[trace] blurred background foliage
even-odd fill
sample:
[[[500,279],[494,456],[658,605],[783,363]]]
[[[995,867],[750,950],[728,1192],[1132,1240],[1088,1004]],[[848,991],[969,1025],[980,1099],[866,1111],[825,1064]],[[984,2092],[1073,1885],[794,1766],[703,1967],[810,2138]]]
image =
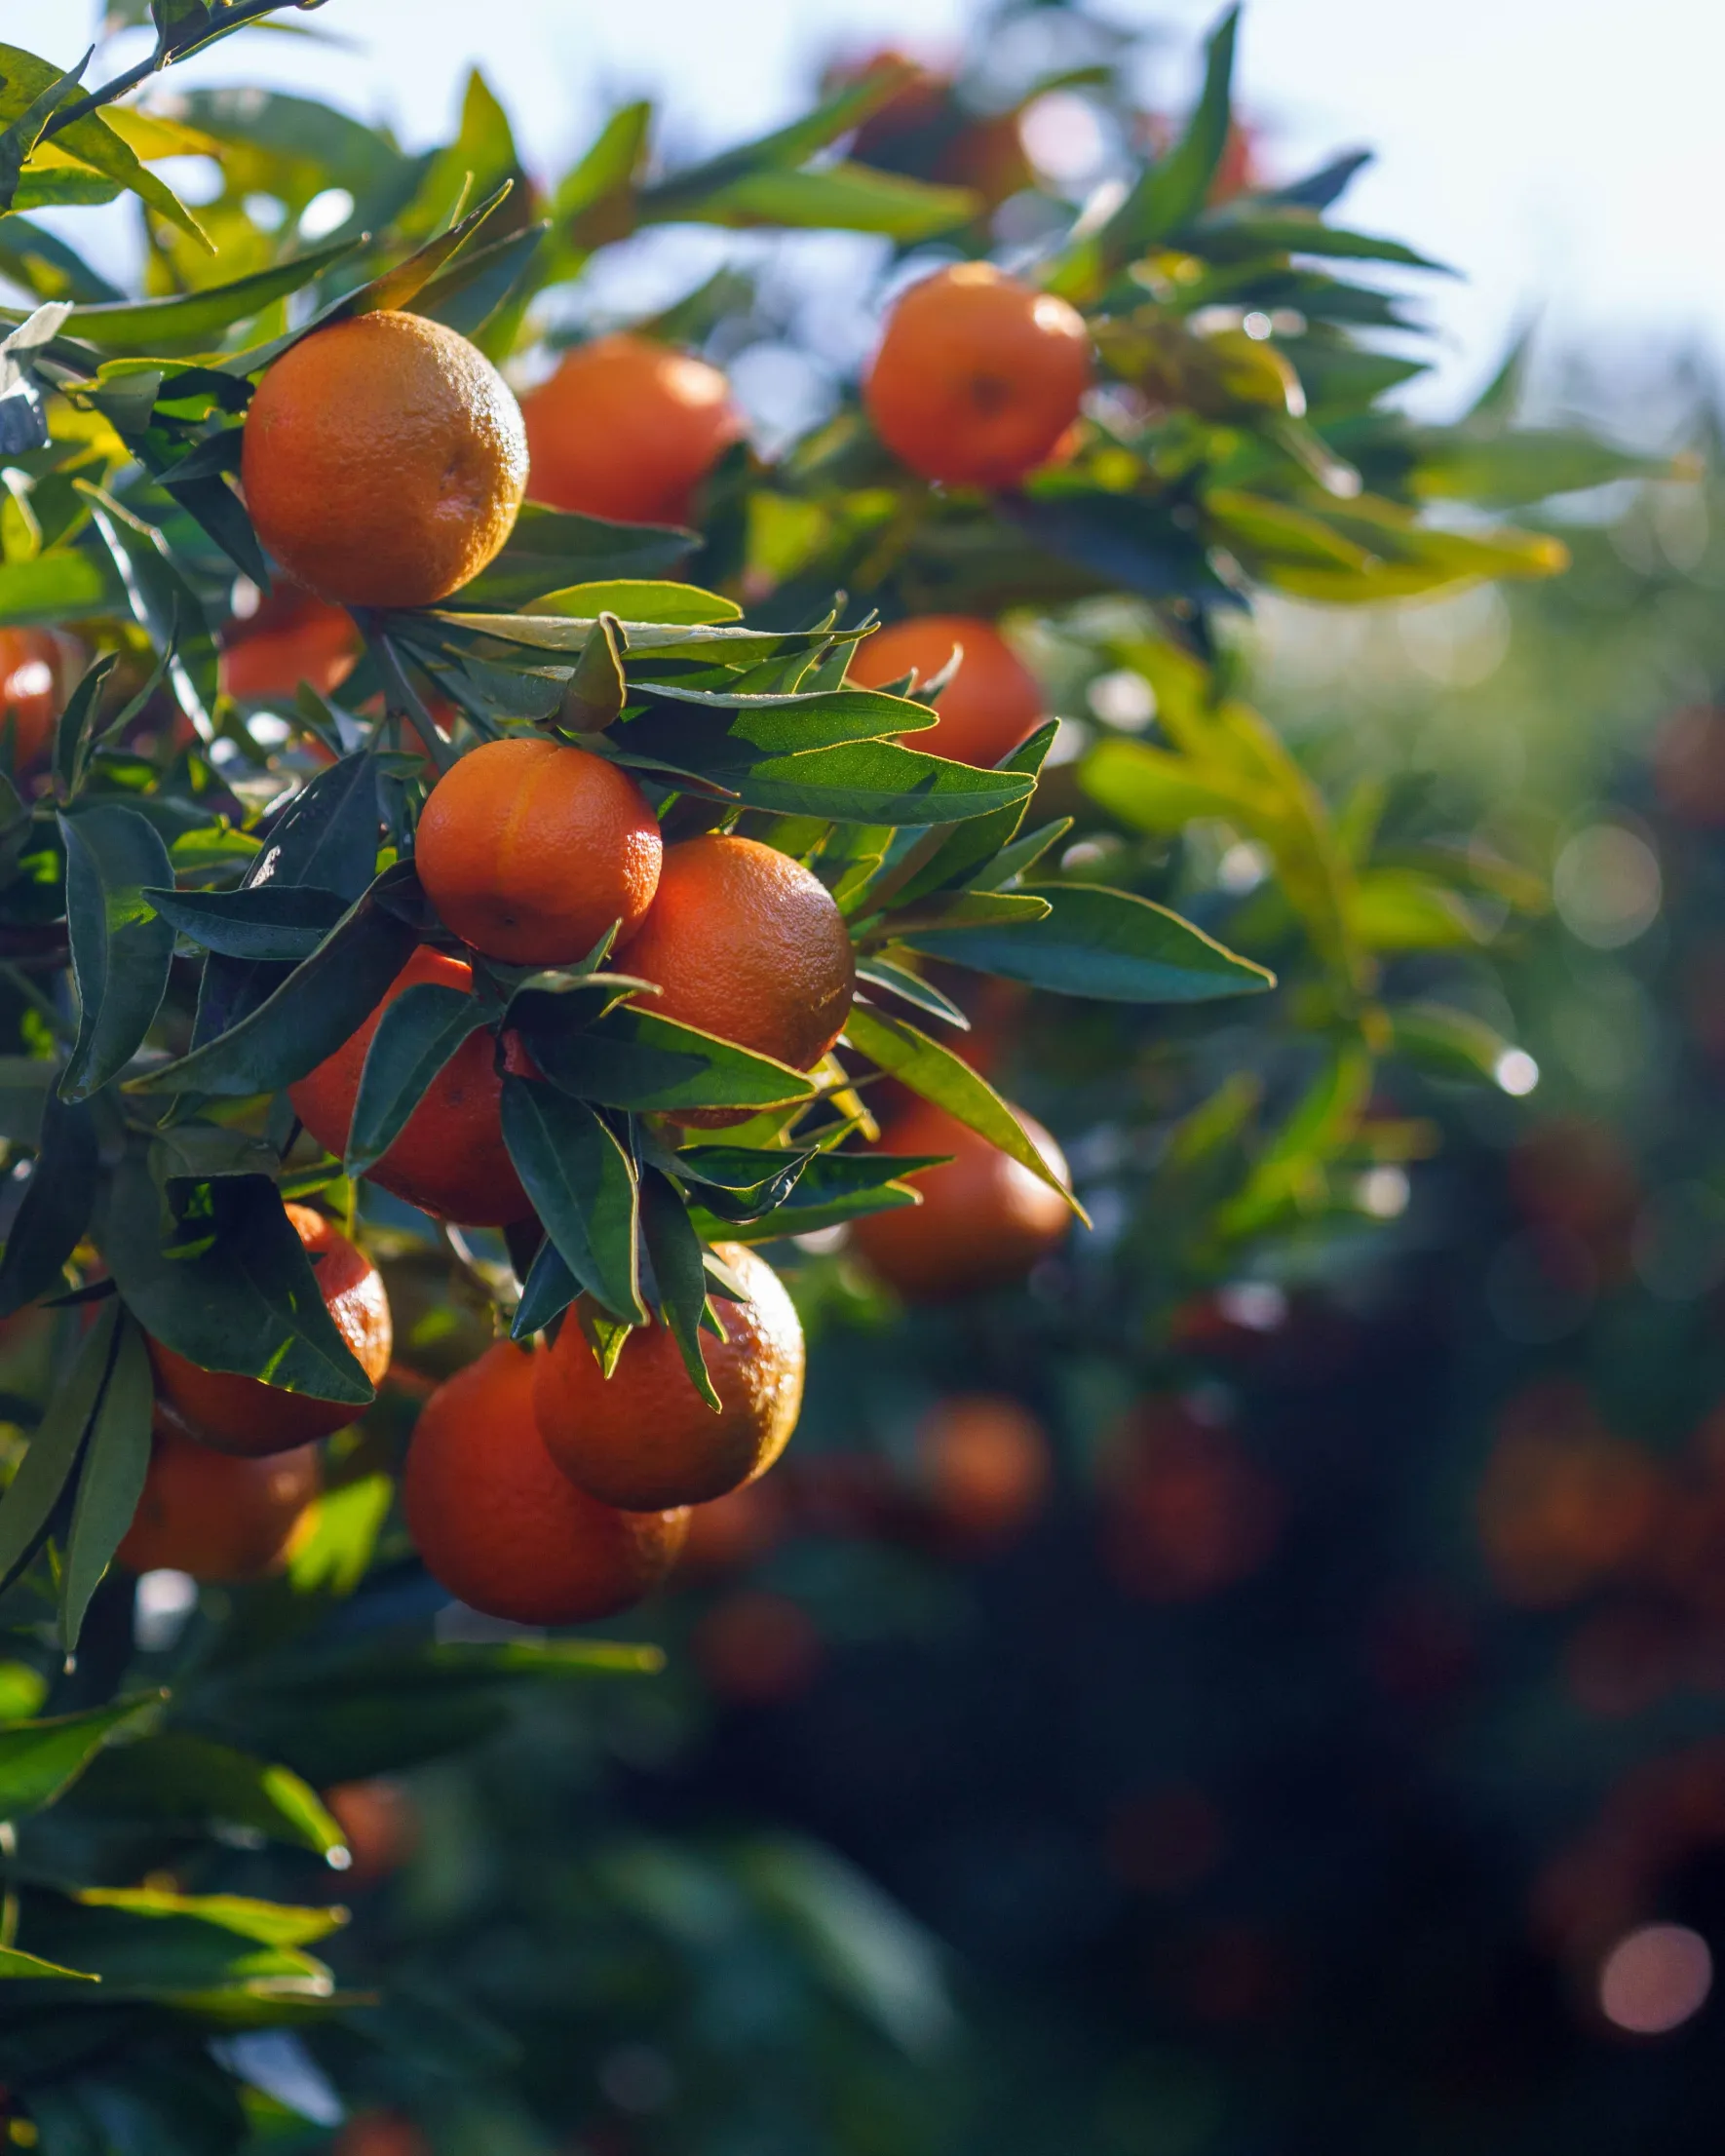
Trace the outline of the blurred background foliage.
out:
[[[239,1822],[175,1855],[176,1888],[351,1903],[355,1921],[317,1945],[357,2004],[339,2024],[219,2037],[220,2085],[164,2059],[103,2096],[99,2042],[73,2110],[33,2096],[31,2116],[56,2149],[228,2148],[239,2099],[259,2147],[322,2148],[341,2105],[379,2116],[354,2149],[585,2156],[1233,2156],[1233,2152],[1702,2149],[1725,2114],[1706,1951],[1725,1923],[1725,1166],[1710,1110],[1725,1051],[1725,747],[1722,500],[1712,479],[1652,477],[1678,448],[1716,465],[1707,385],[1677,366],[1629,410],[1579,373],[1528,470],[1503,433],[1522,390],[1519,355],[1465,429],[1439,443],[1381,412],[1312,446],[1284,400],[1241,426],[1239,485],[1206,510],[1272,596],[1208,653],[1257,754],[1285,742],[1311,787],[1259,817],[1180,722],[1195,665],[1112,599],[1014,625],[1067,724],[1042,801],[1075,818],[1061,866],[1162,896],[1285,979],[1273,1023],[994,997],[972,1010],[988,1069],[1064,1140],[1094,1226],[1016,1291],[907,1313],[836,1238],[798,1273],[813,1380],[794,1454],[773,1482],[714,1510],[657,1623],[664,1675],[509,1688],[495,1644],[445,1626],[443,1673],[473,1656],[465,1752],[448,1757],[449,1691],[417,1738],[412,1674],[364,1650],[416,1592],[387,1578],[335,1624],[345,1674],[222,1703],[228,1725],[296,1758],[349,1835],[347,1875]],[[199,207],[231,274],[277,251],[249,198],[266,186],[291,224],[322,200],[338,239],[414,208],[427,230],[515,168],[506,127],[477,85],[442,167],[325,120],[299,170],[290,112],[197,94],[182,120],[225,141],[224,196]],[[1312,505],[1325,444],[1394,494],[1409,475],[1561,537],[1573,566],[1554,581],[1489,581],[1425,602],[1318,609],[1301,593],[1350,540],[1337,494]],[[852,142],[852,163],[978,194],[996,243],[1038,238],[1014,96],[986,33],[972,70]],[[732,366],[767,347],[805,390],[838,363],[797,280],[768,259],[704,287],[658,326]],[[822,486],[890,522],[842,416],[802,452],[800,500],[750,509],[794,571],[829,590],[850,533]],[[484,1336],[440,1262],[405,1251],[391,1279],[409,1362],[433,1379]],[[1034,78],[1131,129],[1114,34],[1077,10],[1022,8],[1060,58]],[[136,1874],[95,1770],[30,1830],[39,1865],[75,1843],[117,1880]],[[618,212],[623,138],[550,202],[570,276]],[[139,1621],[148,1655],[243,1657],[247,1617],[213,1597]],[[1308,389],[1360,361],[1328,346],[1306,287],[1281,329]],[[48,1319],[0,1342],[0,1391],[27,1402],[45,1385]],[[187,238],[151,220],[153,290],[206,275]],[[0,2081],[42,2070],[40,2031],[0,2022]],[[929,603],[915,548],[878,579],[889,606]],[[34,1713],[43,1681],[24,1661],[0,1669],[9,1714]],[[1601,426],[1648,452],[1598,488]],[[1108,483],[1104,438],[1046,499]],[[1354,319],[1395,332],[1395,302],[1361,296]],[[1371,389],[1413,365],[1389,334]]]

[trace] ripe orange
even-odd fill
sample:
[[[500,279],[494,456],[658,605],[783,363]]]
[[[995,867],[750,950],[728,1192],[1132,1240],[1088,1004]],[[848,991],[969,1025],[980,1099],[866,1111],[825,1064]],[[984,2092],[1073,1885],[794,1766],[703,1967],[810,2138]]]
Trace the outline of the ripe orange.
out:
[[[864,404],[880,438],[909,468],[933,481],[1010,486],[1048,456],[1077,416],[1091,374],[1090,336],[1082,317],[1063,300],[1022,285],[986,262],[961,262],[910,287],[894,307],[863,387]]]
[[[232,624],[220,660],[220,685],[224,693],[244,701],[273,699],[291,702],[303,680],[324,696],[331,695],[352,671],[359,657],[360,638],[348,613],[283,580],[250,615]]]
[[[198,1439],[218,1449],[246,1456],[268,1455],[315,1441],[352,1422],[361,1410],[350,1405],[284,1389],[239,1373],[205,1369],[153,1338],[148,1344],[159,1392],[186,1418]],[[367,1257],[322,1213],[291,1203],[284,1209],[313,1262],[318,1286],[335,1327],[374,1386],[382,1377],[391,1360],[392,1328],[388,1297],[380,1275]]]
[[[805,1365],[804,1339],[794,1306],[771,1266],[743,1245],[716,1246],[751,1295],[750,1302],[719,1305],[727,1340],[704,1334],[705,1361],[722,1406],[715,1414],[695,1390],[671,1332],[658,1322],[631,1331],[608,1381],[577,1324],[565,1323],[555,1343],[536,1356],[534,1404],[549,1454],[578,1487],[608,1504],[642,1512],[709,1502],[755,1479],[778,1459],[794,1429],[801,1404]]]
[[[134,1572],[172,1568],[208,1583],[236,1583],[262,1578],[279,1565],[306,1510],[318,1496],[322,1480],[318,1448],[310,1444],[264,1458],[238,1457],[214,1450],[170,1429],[159,1411],[149,1466],[134,1517],[116,1553],[117,1562]]]
[[[413,607],[431,604],[456,591],[495,557],[510,535],[523,494],[527,465],[525,433],[514,395],[484,356],[457,332],[423,316],[381,310],[316,330],[293,346],[265,372],[249,406],[242,447],[242,482],[250,517],[266,549],[297,581],[324,598],[360,606]]]
[[[372,1884],[400,1867],[413,1855],[420,1837],[420,1818],[412,1799],[402,1783],[386,1778],[375,1778],[336,1786],[323,1791],[323,1801],[341,1829],[352,1858],[345,1879],[352,1888]]]
[[[510,1160],[501,1132],[501,1088],[492,1034],[473,1033],[434,1080],[399,1137],[366,1173],[370,1180],[437,1217],[471,1225],[504,1225],[526,1218],[533,1211]],[[385,1006],[409,985],[435,983],[472,992],[472,967],[422,945],[411,955],[378,1007],[334,1054],[288,1089],[293,1108],[315,1140],[339,1157],[345,1150],[364,1059]]]
[[[905,737],[911,748],[978,766],[993,767],[1024,739],[1043,718],[1044,701],[1039,682],[997,631],[979,617],[933,615],[908,619],[875,632],[857,646],[848,669],[848,680],[862,687],[882,687],[914,670],[921,684],[946,667],[956,646],[963,648],[961,664],[939,694],[935,726]]]
[[[553,376],[521,401],[530,453],[529,490],[533,499],[558,509],[627,521],[679,522],[690,516],[694,489],[745,428],[723,373],[702,362],[639,335],[616,332],[568,352]]]
[[[420,1412],[402,1483],[406,1521],[428,1570],[455,1598],[487,1614],[528,1624],[566,1624],[593,1621],[627,1607],[649,1592],[671,1567],[687,1528],[686,1511],[627,1513],[594,1500],[568,1481],[547,1451],[534,1414],[535,1358],[504,1340],[440,1388]]]
[[[658,984],[662,992],[649,1006],[659,1013],[806,1071],[832,1047],[848,1016],[855,984],[855,964],[845,920],[825,887],[802,865],[766,844],[739,836],[704,835],[666,849],[655,900],[629,949],[627,971]]]
[[[936,1105],[918,1099],[883,1132],[883,1145],[893,1153],[952,1155],[951,1161],[915,1178],[924,1199],[920,1207],[867,1216],[855,1223],[854,1239],[875,1271],[910,1302],[935,1302],[1019,1281],[1063,1240],[1071,1213],[1059,1195],[1027,1169]],[[1019,1116],[1043,1159],[1065,1181],[1066,1164],[1054,1139],[1032,1117]]]
[[[72,639],[51,630],[33,628],[0,629],[0,726],[10,717],[14,732],[12,770],[20,772],[43,752],[78,673],[78,650]]]
[[[435,787],[419,822],[414,853],[420,879],[443,923],[483,954],[513,965],[556,966],[580,960],[620,920],[619,943],[628,942],[645,916],[658,884],[662,855],[661,828],[644,793],[629,772],[597,755],[540,737],[518,737],[486,743],[459,759]]]
[[[1000,1394],[963,1394],[941,1399],[922,1421],[916,1432],[917,1468],[922,1496],[942,1524],[966,1547],[985,1547],[1007,1541],[1033,1518],[1043,1503],[1053,1477],[1048,1441],[1040,1422],[1017,1401]]]
[[[693,1506],[678,1576],[703,1581],[716,1579],[750,1566],[776,1547],[787,1530],[790,1515],[779,1482],[755,1482],[744,1485],[717,1500]]]
[[[432,2156],[431,2143],[418,2127],[402,2114],[380,2110],[371,2110],[354,2115],[341,2129],[330,2147],[330,2156]]]

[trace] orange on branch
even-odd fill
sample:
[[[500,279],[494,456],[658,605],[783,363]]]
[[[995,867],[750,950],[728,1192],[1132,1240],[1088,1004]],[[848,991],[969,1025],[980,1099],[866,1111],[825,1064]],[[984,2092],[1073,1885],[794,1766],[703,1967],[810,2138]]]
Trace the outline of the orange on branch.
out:
[[[995,628],[980,618],[958,615],[932,615],[910,618],[875,632],[856,645],[848,670],[848,681],[863,687],[883,687],[915,671],[920,688],[946,666],[957,646],[964,654],[954,674],[939,692],[934,727],[904,736],[907,747],[981,767],[993,767],[1031,733],[1045,714],[1040,683]]]
[[[220,657],[220,686],[224,693],[243,701],[273,699],[291,703],[302,681],[326,697],[333,693],[356,666],[361,649],[358,632],[348,612],[284,581],[245,619],[237,619],[227,632]]]
[[[117,1562],[134,1572],[173,1569],[210,1584],[232,1584],[262,1578],[279,1567],[305,1514],[319,1494],[322,1477],[317,1447],[309,1444],[266,1457],[244,1457],[217,1451],[167,1427],[159,1409],[149,1466],[134,1519],[116,1552]]]
[[[626,521],[679,522],[689,519],[695,488],[745,428],[724,375],[705,363],[642,336],[619,331],[568,352],[553,375],[521,401],[530,453],[529,491],[532,499],[558,509]]]
[[[686,1530],[687,1514],[679,1510],[626,1512],[596,1501],[575,1486],[551,1458],[535,1416],[535,1358],[522,1348],[501,1341],[431,1396],[415,1427],[402,1485],[405,1519],[428,1570],[454,1598],[487,1614],[531,1625],[590,1622],[627,1607],[651,1591],[671,1567]]]
[[[0,629],[0,728],[10,719],[14,738],[12,769],[21,771],[43,754],[79,671],[79,650],[73,639],[58,632],[39,628]]]
[[[607,1380],[578,1324],[566,1322],[554,1344],[537,1355],[533,1400],[550,1455],[577,1486],[606,1503],[640,1512],[709,1502],[754,1480],[778,1459],[797,1423],[806,1366],[803,1335],[794,1306],[771,1266],[745,1246],[726,1244],[715,1248],[751,1295],[748,1303],[719,1302],[726,1340],[703,1333],[706,1367],[722,1405],[716,1414],[698,1393],[670,1328],[658,1322],[632,1330]]]
[[[939,271],[904,291],[892,312],[862,389],[865,407],[883,443],[926,480],[1009,487],[1049,456],[1076,418],[1091,376],[1090,335],[1082,317],[1063,300],[1021,284],[985,262],[964,262]]]
[[[326,1437],[354,1420],[360,1410],[352,1405],[278,1387],[237,1372],[206,1369],[153,1338],[147,1343],[159,1392],[190,1423],[196,1436],[217,1449],[251,1457],[275,1453]],[[325,1305],[339,1334],[374,1387],[389,1367],[392,1349],[392,1325],[387,1293],[375,1265],[326,1216],[303,1205],[288,1204],[284,1211],[308,1254]]]
[[[661,1014],[803,1070],[811,1069],[832,1047],[845,1023],[855,987],[855,963],[846,924],[827,889],[802,864],[759,841],[732,835],[703,835],[666,849],[655,900],[629,949],[628,971],[660,986],[650,1007]]]
[[[882,1143],[891,1154],[951,1154],[948,1162],[914,1178],[923,1200],[919,1207],[866,1216],[854,1225],[854,1240],[876,1273],[910,1302],[936,1302],[1016,1282],[1063,1241],[1072,1214],[1059,1194],[1018,1162],[938,1106],[917,1099],[883,1131]],[[1052,1135],[1020,1111],[1019,1119],[1044,1160],[1063,1183],[1068,1179],[1065,1162]]]
[[[355,606],[414,607],[435,603],[470,580],[497,555],[512,530],[526,483],[526,439],[516,398],[488,360],[458,332],[422,316],[386,309],[312,331],[272,365],[257,387],[243,432],[242,481],[248,507],[264,547],[298,583],[325,598]]]
[[[489,1031],[472,1033],[434,1079],[402,1133],[366,1174],[370,1180],[435,1216],[470,1225],[505,1225],[526,1218],[533,1211],[505,1147],[501,1125],[501,1080],[496,1067],[496,1042]],[[471,966],[422,945],[411,955],[376,1009],[334,1054],[288,1090],[293,1108],[312,1136],[337,1158],[344,1154],[365,1057],[385,1007],[408,986],[429,982],[472,993]]]
[[[644,793],[629,772],[594,753],[536,736],[491,741],[459,759],[435,787],[420,818],[414,857],[421,882],[443,923],[481,953],[514,966],[552,966],[580,960],[619,921],[619,945],[632,938],[647,913],[658,884],[663,848],[659,824]]]

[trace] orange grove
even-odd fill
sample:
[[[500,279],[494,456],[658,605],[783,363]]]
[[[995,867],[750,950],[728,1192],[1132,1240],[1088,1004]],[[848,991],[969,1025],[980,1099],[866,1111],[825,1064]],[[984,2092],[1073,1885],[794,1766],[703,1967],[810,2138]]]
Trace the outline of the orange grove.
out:
[[[496,1067],[496,1041],[489,1031],[471,1034],[434,1079],[402,1133],[366,1174],[373,1182],[436,1216],[471,1225],[504,1225],[528,1217],[532,1209],[507,1152],[501,1130],[501,1082]],[[364,1060],[384,1008],[408,986],[429,982],[472,993],[472,968],[424,944],[410,956],[378,1007],[334,1054],[288,1089],[293,1108],[314,1139],[339,1158],[345,1151]]]
[[[414,608],[436,602],[462,587],[493,558],[509,538],[525,488],[526,438],[515,397],[488,360],[458,332],[420,315],[387,310],[363,315],[309,333],[271,366],[258,385],[245,424],[241,475],[247,505],[263,545],[294,579],[320,597],[349,605]]]
[[[842,1030],[855,990],[855,963],[846,924],[828,891],[811,871],[793,859],[756,840],[731,835],[703,835],[666,849],[656,898],[628,953],[628,971],[660,986],[651,1008],[663,1015],[805,1071],[821,1061]]]
[[[663,849],[659,822],[639,786],[627,771],[595,754],[537,736],[490,741],[461,757],[436,785],[421,815],[414,855],[420,880],[444,925],[485,955],[516,966],[552,966],[579,961],[620,921],[619,943],[626,943],[641,924],[657,889]]]
[[[169,1400],[204,1442],[222,1450],[250,1457],[275,1453],[326,1437],[354,1420],[360,1410],[351,1405],[284,1389],[237,1372],[205,1369],[153,1338],[148,1343],[159,1394]],[[314,1276],[335,1328],[374,1387],[388,1369],[392,1349],[391,1313],[382,1278],[368,1258],[326,1216],[303,1205],[288,1204],[284,1211],[314,1264]]]
[[[14,733],[12,769],[20,772],[42,755],[77,674],[78,648],[70,637],[46,628],[0,629],[0,727],[9,719]]]
[[[627,521],[682,522],[691,515],[694,491],[727,447],[745,433],[724,374],[705,363],[639,335],[620,331],[569,351],[551,377],[524,397],[521,406],[530,453],[528,489],[532,499],[557,509]]]
[[[796,1425],[803,1390],[805,1355],[801,1327],[788,1294],[768,1263],[743,1245],[715,1247],[752,1299],[716,1304],[727,1338],[701,1335],[707,1370],[722,1405],[716,1414],[698,1393],[668,1326],[658,1322],[631,1330],[607,1380],[579,1325],[571,1320],[535,1359],[534,1405],[546,1445],[558,1467],[582,1489],[607,1503],[642,1513],[711,1501],[754,1480],[778,1459]]]
[[[912,1303],[936,1302],[1018,1281],[1063,1241],[1072,1214],[1059,1194],[1018,1162],[935,1104],[917,1099],[883,1131],[883,1147],[896,1154],[951,1154],[951,1160],[915,1177],[923,1199],[920,1207],[866,1216],[854,1224],[854,1240],[876,1273]],[[1018,1114],[1039,1154],[1063,1183],[1068,1179],[1065,1162],[1054,1137],[1032,1118]]]
[[[241,1457],[214,1451],[167,1427],[159,1409],[149,1466],[134,1519],[116,1553],[118,1563],[134,1572],[173,1569],[210,1584],[237,1583],[258,1579],[277,1568],[322,1484],[317,1446],[308,1444],[265,1458]]]
[[[1024,286],[986,262],[962,262],[938,272],[903,292],[889,318],[862,390],[866,409],[883,443],[913,471],[933,481],[1009,487],[1049,456],[1077,417],[1091,375],[1090,335],[1082,318],[1066,301]]]
[[[877,631],[858,643],[848,669],[848,681],[863,687],[885,687],[914,671],[918,678],[913,697],[962,649],[962,660],[938,696],[935,726],[903,737],[910,748],[985,768],[994,766],[1022,742],[1044,716],[1044,701],[1039,682],[996,629],[980,618],[958,615],[930,615],[904,620]]]
[[[224,693],[243,701],[272,699],[291,703],[302,681],[324,696],[331,695],[353,670],[360,652],[359,635],[348,613],[283,580],[248,617],[237,618],[227,631],[220,658],[220,687]]]
[[[595,1620],[632,1605],[658,1584],[675,1559],[688,1522],[684,1511],[627,1513],[598,1502],[575,1487],[550,1457],[534,1415],[534,1357],[503,1340],[437,1390],[420,1413],[409,1449],[401,1491],[407,1523],[428,1570],[455,1598],[489,1615],[526,1624],[571,1624]]]

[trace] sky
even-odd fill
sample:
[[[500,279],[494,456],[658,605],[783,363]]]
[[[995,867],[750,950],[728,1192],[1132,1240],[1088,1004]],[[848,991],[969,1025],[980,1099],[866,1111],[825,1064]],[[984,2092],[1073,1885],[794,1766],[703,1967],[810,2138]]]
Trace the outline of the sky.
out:
[[[1401,0],[1246,0],[1241,45],[1241,103],[1270,134],[1272,164],[1292,173],[1341,147],[1374,143],[1381,155],[1346,202],[1350,222],[1399,236],[1467,272],[1467,282],[1430,281],[1425,308],[1441,334],[1440,366],[1424,399],[1433,410],[1454,409],[1491,372],[1514,326],[1534,313],[1548,354],[1584,353],[1629,380],[1648,346],[1686,344],[1725,354],[1725,272],[1714,236],[1725,190],[1725,135],[1715,109],[1725,70],[1725,9],[1702,0],[1447,0],[1436,9]],[[421,144],[447,128],[468,64],[479,60],[511,110],[529,158],[556,165],[581,146],[605,101],[649,90],[663,99],[679,135],[709,149],[755,132],[795,108],[822,59],[837,43],[865,49],[883,38],[938,49],[971,15],[965,0],[331,0],[306,22],[344,33],[353,49],[249,34],[177,72],[188,82],[260,78],[314,90]],[[1191,96],[1201,38],[1217,12],[1217,0],[1112,0],[1116,19],[1173,31],[1158,77],[1174,103]],[[4,36],[64,62],[74,61],[88,19],[82,0],[3,0]]]

